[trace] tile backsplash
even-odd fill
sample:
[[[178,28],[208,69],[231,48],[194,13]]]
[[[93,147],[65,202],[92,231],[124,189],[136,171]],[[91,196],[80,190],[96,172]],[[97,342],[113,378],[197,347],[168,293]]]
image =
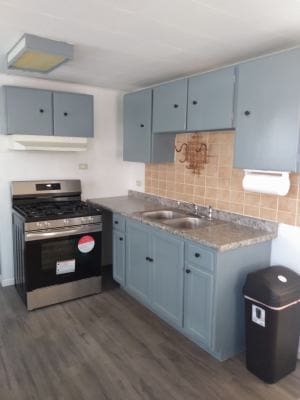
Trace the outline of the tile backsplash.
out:
[[[284,223],[291,225],[300,225],[300,192],[299,188],[300,174],[291,174],[291,188],[287,196],[268,195],[244,191],[242,187],[242,181],[244,174],[243,170],[233,168],[234,131],[220,132],[196,133],[200,140],[208,146],[208,162],[199,175],[195,175],[180,160],[183,154],[175,153],[175,163],[163,164],[147,164],[145,170],[145,192],[206,206],[210,205],[215,208],[222,210]],[[189,134],[177,134],[176,139],[176,146],[179,146],[187,140]]]

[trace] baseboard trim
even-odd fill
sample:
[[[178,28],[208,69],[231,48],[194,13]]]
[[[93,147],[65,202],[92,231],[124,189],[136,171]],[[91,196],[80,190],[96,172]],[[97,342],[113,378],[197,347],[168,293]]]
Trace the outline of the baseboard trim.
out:
[[[1,283],[2,287],[4,287],[14,285],[14,278],[2,279],[2,276],[1,278]]]

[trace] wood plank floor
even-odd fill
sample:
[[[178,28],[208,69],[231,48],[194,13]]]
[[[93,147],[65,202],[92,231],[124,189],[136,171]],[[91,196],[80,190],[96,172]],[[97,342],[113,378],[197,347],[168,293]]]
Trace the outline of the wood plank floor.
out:
[[[123,291],[117,288],[112,288],[99,295],[93,296],[38,310],[28,313],[15,291],[14,287],[0,288],[0,400],[105,400],[134,400],[138,399],[165,400],[285,400],[300,399],[300,364],[295,372],[275,385],[264,384],[246,370],[242,356],[223,363],[217,361],[167,325],[131,298]]]

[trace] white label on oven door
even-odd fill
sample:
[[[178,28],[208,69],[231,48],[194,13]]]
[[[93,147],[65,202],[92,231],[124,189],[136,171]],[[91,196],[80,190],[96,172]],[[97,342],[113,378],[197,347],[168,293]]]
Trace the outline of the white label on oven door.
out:
[[[78,243],[78,248],[81,253],[88,253],[94,249],[95,245],[95,241],[93,237],[89,235],[86,235],[81,237]]]
[[[57,260],[56,267],[56,273],[57,275],[61,274],[72,273],[70,272],[75,272],[75,259],[70,260],[58,261]]]

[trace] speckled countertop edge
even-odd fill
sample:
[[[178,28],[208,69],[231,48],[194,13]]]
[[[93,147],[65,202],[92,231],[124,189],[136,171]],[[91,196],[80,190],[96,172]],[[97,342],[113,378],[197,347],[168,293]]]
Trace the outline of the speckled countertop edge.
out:
[[[145,224],[198,243],[222,252],[271,240],[277,237],[277,224],[272,222],[245,217],[234,214],[233,217],[234,222],[230,220],[231,213],[220,212],[225,215],[225,219],[221,219],[218,210],[214,210],[216,218],[211,222],[208,221],[204,226],[191,230],[180,230],[164,224],[160,222],[144,218],[141,214],[145,211],[156,210],[167,207],[181,210],[188,214],[195,214],[194,206],[190,203],[186,203],[178,205],[176,201],[158,197],[138,192],[129,191],[129,196],[90,199],[89,202],[97,206],[119,214]],[[207,211],[205,207],[199,207],[196,213],[201,214]]]

